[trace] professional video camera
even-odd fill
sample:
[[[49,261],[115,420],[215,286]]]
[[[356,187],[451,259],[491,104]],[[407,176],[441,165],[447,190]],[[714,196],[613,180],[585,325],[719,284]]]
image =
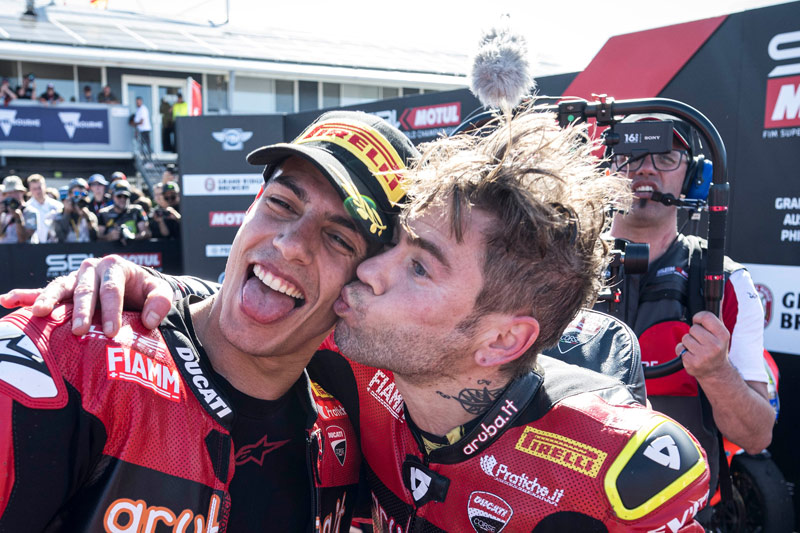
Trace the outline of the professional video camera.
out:
[[[21,207],[20,202],[16,198],[8,197],[3,200],[3,212],[7,213],[11,213],[15,211]]]

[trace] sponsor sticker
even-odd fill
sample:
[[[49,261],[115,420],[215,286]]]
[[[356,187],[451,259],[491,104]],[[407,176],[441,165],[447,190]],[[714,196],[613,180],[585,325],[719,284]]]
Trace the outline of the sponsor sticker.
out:
[[[467,509],[468,518],[473,528],[476,533],[498,533],[502,531],[509,522],[513,514],[513,509],[505,500],[494,494],[483,491],[475,491],[470,494]]]
[[[599,316],[588,313],[579,313],[568,326],[564,331],[558,345],[558,350],[562,355],[592,340],[602,328],[603,322]]]
[[[106,345],[107,377],[110,379],[131,382],[144,387],[169,400],[176,402],[180,400],[180,388],[181,382],[178,370],[156,359],[147,356],[129,347]]]
[[[497,481],[507,485],[556,507],[564,494],[564,489],[552,489],[540,483],[538,477],[531,478],[528,474],[524,472],[520,474],[512,471],[506,464],[498,462],[494,455],[485,455],[480,457],[480,465],[483,472]]]
[[[346,433],[341,427],[333,425],[335,426],[329,426],[326,431],[328,441],[336,458],[343,467],[346,458],[347,444]]]
[[[106,509],[103,519],[105,531],[122,533],[123,532],[146,532],[154,531],[159,522],[170,527],[170,531],[184,531],[187,524],[192,524],[196,531],[215,532],[219,530],[218,516],[220,512],[221,499],[217,494],[211,496],[206,517],[198,512],[197,514],[191,509],[173,510],[158,504],[151,505],[145,500],[133,500],[126,498],[115,499]]]
[[[396,419],[404,421],[403,404],[403,399],[396,387],[393,379],[381,370],[377,370],[371,379],[367,386],[367,390],[373,398],[379,402]]]
[[[515,446],[517,450],[560,465],[593,478],[597,476],[601,467],[607,456],[607,453],[581,442],[553,433],[544,431],[527,425]]]
[[[761,301],[764,312],[764,328],[766,328],[770,323],[772,317],[773,301],[773,294],[769,287],[760,283],[755,283],[755,288]]]

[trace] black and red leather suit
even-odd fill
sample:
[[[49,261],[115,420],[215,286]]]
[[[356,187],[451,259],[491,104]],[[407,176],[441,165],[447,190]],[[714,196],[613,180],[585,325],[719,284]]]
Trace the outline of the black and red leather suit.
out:
[[[121,331],[113,340],[105,337],[96,323],[85,336],[77,337],[71,333],[71,307],[59,307],[50,319],[35,318],[26,309],[0,319],[0,531],[11,533],[47,531],[225,533],[231,504],[229,489],[236,463],[229,429],[235,415],[228,400],[213,379],[208,361],[198,353],[179,315],[173,311],[156,331],[144,329],[137,314],[124,312]],[[339,402],[305,376],[294,386],[307,411],[307,470],[295,474],[307,480],[317,518],[308,517],[309,531],[316,527],[325,533],[348,530],[356,497],[360,453],[354,431]]]
[[[676,533],[704,531],[692,518],[708,497],[708,471],[703,452],[693,437],[673,421],[638,404],[627,389],[616,380],[542,355],[538,369],[512,382],[488,412],[460,440],[427,453],[419,432],[412,429],[390,372],[346,361],[329,339],[312,361],[308,372],[343,402],[360,435],[365,475],[371,494],[372,517],[376,531],[396,533],[456,531],[485,533],[547,531],[613,532],[632,531]]]

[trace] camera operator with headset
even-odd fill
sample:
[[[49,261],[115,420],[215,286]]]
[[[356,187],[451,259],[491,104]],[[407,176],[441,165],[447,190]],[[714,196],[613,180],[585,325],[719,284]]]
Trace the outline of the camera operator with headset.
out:
[[[57,242],[91,242],[97,240],[98,226],[98,218],[92,211],[90,205],[90,196],[80,189],[76,188],[64,198],[63,211],[54,221],[53,228]]]
[[[36,232],[39,216],[37,211],[25,205],[24,196],[26,190],[20,177],[14,175],[6,177],[3,181],[4,192],[2,204],[2,213],[0,213],[0,243],[4,244],[13,243],[32,243],[37,244],[39,240]]]
[[[638,275],[627,274],[624,279],[624,298],[621,317],[632,328],[640,340],[643,364],[652,365],[682,356],[684,369],[672,375],[647,380],[647,394],[654,408],[676,418],[697,437],[707,452],[711,471],[711,494],[715,490],[719,476],[720,442],[718,432],[753,455],[759,453],[771,443],[775,414],[768,400],[767,379],[763,356],[763,309],[749,273],[740,265],[724,257],[725,280],[721,319],[702,308],[701,289],[708,246],[706,240],[679,232],[676,200],[687,194],[693,182],[701,183],[704,167],[711,167],[700,153],[700,138],[687,123],[666,115],[630,115],[623,122],[673,120],[672,150],[668,152],[613,156],[613,168],[629,178],[636,199],[629,212],[614,217],[610,234],[615,238],[649,245],[649,267],[646,273]]]
[[[148,218],[141,206],[130,203],[131,191],[126,180],[118,180],[113,183],[110,191],[112,198],[112,204],[100,210],[99,215],[98,235],[99,239],[107,241],[119,241],[124,244],[131,240],[138,240],[147,239],[151,236],[148,222]]]

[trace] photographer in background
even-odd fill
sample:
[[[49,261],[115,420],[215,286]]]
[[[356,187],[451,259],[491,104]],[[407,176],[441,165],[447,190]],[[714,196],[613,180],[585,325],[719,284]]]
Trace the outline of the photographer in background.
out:
[[[180,227],[181,223],[180,204],[180,189],[177,182],[167,182],[154,185],[154,196],[158,195],[155,199],[158,206],[153,210],[150,225],[152,236],[159,239],[180,239]]]
[[[63,210],[63,203],[52,198],[46,194],[46,179],[40,174],[32,174],[27,179],[27,184],[31,197],[26,206],[38,212],[38,223],[36,231],[39,243],[44,243],[50,241],[51,231],[54,220]]]
[[[97,215],[101,209],[111,204],[111,200],[106,191],[109,184],[102,174],[94,174],[87,180],[92,194],[92,198],[89,206],[91,211]]]
[[[4,194],[3,192],[2,212],[0,216],[0,243],[4,244],[13,243],[39,243],[36,232],[39,216],[37,211],[25,205],[24,198],[26,189],[18,176],[13,175],[7,177],[3,180]]]
[[[150,238],[150,231],[148,223],[148,218],[144,210],[138,205],[130,203],[131,195],[130,188],[126,180],[118,180],[111,188],[112,204],[100,210],[98,217],[98,239],[108,241],[119,241],[125,244],[130,240],[140,240]]]
[[[53,235],[57,242],[91,242],[96,240],[98,232],[98,218],[91,210],[88,197],[82,194],[79,189],[75,189],[74,196],[67,196],[64,200],[62,213],[53,222]]]
[[[677,205],[665,205],[652,199],[654,192],[679,198],[686,194],[704,165],[699,137],[688,124],[670,116],[655,114],[628,116],[624,122],[673,120],[672,152],[634,156],[614,155],[613,168],[630,179],[635,199],[629,213],[615,215],[611,230],[612,237],[650,245],[649,270],[641,275],[626,275],[625,290],[630,297],[622,317],[640,338],[643,363],[665,362],[680,354],[685,368],[674,375],[647,381],[647,395],[654,408],[678,420],[696,436],[707,452],[711,473],[711,493],[717,484],[720,455],[718,432],[751,454],[758,454],[770,444],[775,414],[767,398],[767,377],[763,356],[763,311],[750,275],[742,266],[725,257],[724,268],[726,278],[721,318],[690,302],[703,301],[699,294],[708,247],[705,240],[679,233]]]

